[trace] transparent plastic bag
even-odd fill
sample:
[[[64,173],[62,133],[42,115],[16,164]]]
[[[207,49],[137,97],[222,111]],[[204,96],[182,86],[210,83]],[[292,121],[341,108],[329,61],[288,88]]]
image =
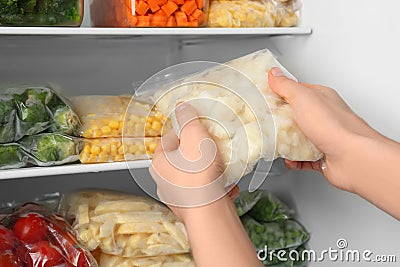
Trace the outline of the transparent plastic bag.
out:
[[[127,137],[123,138],[110,138],[88,139],[84,139],[83,149],[79,157],[81,163],[93,163],[116,162],[127,160],[128,161],[144,159],[148,159],[152,157],[160,138],[132,138]]]
[[[50,132],[54,132],[72,135],[76,134],[80,123],[77,115],[72,110],[66,100],[56,93],[55,90],[48,86],[20,86],[18,87],[3,87],[0,91],[0,109],[1,113],[0,118],[0,143],[8,143],[19,140],[25,136],[34,135],[45,131]]]
[[[28,163],[29,158],[25,151],[23,150],[19,144],[14,143],[11,143],[7,144],[0,144],[0,170],[5,169],[20,168],[26,166]]]
[[[124,257],[134,258],[189,253],[190,249],[186,232],[185,227],[168,208],[147,197],[136,196],[113,191],[97,191],[92,190],[77,192],[65,195],[61,203],[60,208],[61,213],[71,222],[78,236],[83,243],[90,251],[99,250],[103,253]]]
[[[195,264],[190,254],[185,254],[167,255],[150,257],[132,258],[121,257],[113,255],[109,255],[102,252],[98,259],[99,267],[127,266],[132,267],[150,267],[154,266],[161,267],[195,267]]]
[[[198,27],[205,26],[208,9],[208,0],[176,0],[172,1],[162,0],[141,0],[134,2],[131,0],[94,0],[91,6],[91,16],[92,24],[96,27]]]
[[[43,133],[38,135],[28,136],[21,139],[19,143],[31,156],[30,162],[35,165],[40,166],[45,166],[60,165],[74,162],[78,161],[81,148],[81,141],[76,138],[60,134],[52,133]]]
[[[161,136],[164,125],[168,129],[169,122],[160,112],[151,109],[151,105],[137,101],[131,101],[132,96],[79,96],[72,99],[74,110],[76,110],[82,122],[81,136],[87,138],[114,137],[120,137],[124,134],[124,137],[152,137]]]
[[[240,218],[250,238],[255,246],[258,250],[263,249],[267,246],[269,250],[278,250],[282,249],[295,248],[300,246],[304,244],[308,241],[310,236],[304,227],[294,220],[285,220],[277,222],[262,223],[258,222],[251,217],[247,215]]]
[[[268,0],[211,0],[208,24],[209,27],[290,27],[298,25],[299,16],[299,12],[301,5],[299,1],[295,0],[286,1]]]
[[[284,203],[271,193],[267,191],[260,191],[262,194],[262,196],[252,208],[248,213],[251,217],[260,222],[270,222],[289,219],[293,217],[293,211]]]
[[[208,131],[213,138],[220,153],[225,167],[224,177],[227,186],[236,183],[242,177],[252,171],[261,158],[269,162],[279,157],[297,161],[316,161],[324,155],[309,141],[299,128],[294,119],[292,110],[289,104],[271,90],[268,85],[268,71],[275,66],[282,69],[288,77],[295,79],[277,60],[269,50],[264,49],[233,60],[223,64],[219,64],[211,62],[194,62],[176,65],[166,69],[156,74],[144,83],[135,92],[135,98],[154,104],[163,115],[172,117],[174,131],[178,134],[179,128],[174,117],[176,104],[184,100],[195,108]]]
[[[241,216],[245,214],[253,208],[263,195],[263,193],[261,190],[257,190],[251,193],[247,191],[240,192],[239,196],[234,200],[234,203],[236,207],[238,215]]]
[[[12,213],[2,218],[0,222],[0,238],[5,241],[0,245],[0,258],[5,266],[24,266],[47,267],[53,266],[62,267],[96,267],[97,263],[90,253],[77,240],[70,226],[62,217],[47,210],[42,206],[36,204],[28,203],[19,207]]]

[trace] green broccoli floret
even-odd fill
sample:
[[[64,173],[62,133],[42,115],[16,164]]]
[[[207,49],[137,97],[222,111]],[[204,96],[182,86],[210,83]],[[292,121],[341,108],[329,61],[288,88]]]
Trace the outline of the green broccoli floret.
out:
[[[9,96],[0,96],[0,124],[3,124],[13,120],[15,115],[15,108],[13,98]]]
[[[2,169],[20,167],[25,164],[26,159],[22,150],[19,145],[10,144],[6,144],[4,145],[0,145],[0,169]]]
[[[80,124],[79,118],[71,108],[66,104],[62,98],[55,94],[54,93],[52,97],[47,105],[53,116],[51,125],[48,131],[55,133],[62,133],[70,135],[76,135],[78,132]]]
[[[21,139],[19,143],[24,146],[25,149],[37,159],[42,162],[45,163],[62,161],[71,156],[74,156],[78,154],[78,148],[74,141],[70,138],[59,134],[47,133],[33,136],[28,136]]]

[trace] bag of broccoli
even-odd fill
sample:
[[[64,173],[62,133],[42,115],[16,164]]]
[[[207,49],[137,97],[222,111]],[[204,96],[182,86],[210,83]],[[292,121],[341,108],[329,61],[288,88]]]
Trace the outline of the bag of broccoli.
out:
[[[262,191],[262,196],[254,206],[248,213],[251,217],[261,222],[270,222],[288,219],[293,217],[293,211],[284,203],[276,197],[271,193],[267,191]]]
[[[77,115],[72,109],[65,99],[58,95],[54,93],[50,100],[47,104],[48,109],[50,110],[51,116],[51,123],[48,132],[57,133],[61,133],[69,135],[78,136],[80,132],[81,125],[79,119]]]
[[[28,162],[28,157],[24,150],[21,148],[19,144],[16,144],[12,143],[10,144],[1,144],[0,147],[0,169],[5,169],[18,168],[26,166]]]
[[[73,135],[77,135],[80,127],[79,117],[73,111],[67,101],[57,94],[51,87],[31,86],[24,86],[20,87],[13,87],[3,88],[0,92],[0,143],[5,143],[17,141],[26,136],[34,135],[43,132],[52,132]]]
[[[80,140],[72,137],[60,134],[54,133],[44,133],[36,135],[23,137],[19,142],[23,147],[32,157],[32,164],[39,166],[44,166],[59,165],[73,162],[78,161],[81,148],[81,144]]]
[[[15,127],[16,109],[13,97],[6,95],[0,95],[0,143],[9,143],[14,141],[15,135]]]
[[[278,250],[282,249],[295,248],[300,246],[306,243],[310,236],[304,227],[294,220],[285,220],[277,222],[262,223],[258,222],[251,217],[247,215],[240,218],[250,238],[257,249],[257,250],[264,249],[266,245],[269,250]]]

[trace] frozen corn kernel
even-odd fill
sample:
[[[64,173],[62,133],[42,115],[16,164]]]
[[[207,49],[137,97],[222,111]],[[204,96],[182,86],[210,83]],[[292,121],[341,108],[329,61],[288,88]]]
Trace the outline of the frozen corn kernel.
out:
[[[109,127],[111,127],[113,129],[118,129],[120,124],[120,122],[116,120],[110,120],[109,124],[108,122]]]
[[[101,129],[101,130],[103,134],[104,135],[106,136],[110,134],[112,130],[110,126],[103,126]]]
[[[131,160],[147,158],[153,154],[156,148],[159,138],[125,138],[123,142],[121,138],[101,138],[99,139],[87,139],[84,145],[84,148],[80,156],[80,161],[83,163],[91,163],[112,162],[123,161],[126,157],[126,159]]]

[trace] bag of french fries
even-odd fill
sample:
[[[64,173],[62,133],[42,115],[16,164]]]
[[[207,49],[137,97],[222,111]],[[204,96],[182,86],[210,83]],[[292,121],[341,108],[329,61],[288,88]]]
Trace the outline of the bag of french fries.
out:
[[[194,266],[190,253],[190,248],[185,227],[167,207],[147,197],[131,195],[113,191],[103,191],[87,190],[64,195],[60,205],[60,211],[72,225],[82,243],[91,251],[93,251],[100,266],[164,266]]]

